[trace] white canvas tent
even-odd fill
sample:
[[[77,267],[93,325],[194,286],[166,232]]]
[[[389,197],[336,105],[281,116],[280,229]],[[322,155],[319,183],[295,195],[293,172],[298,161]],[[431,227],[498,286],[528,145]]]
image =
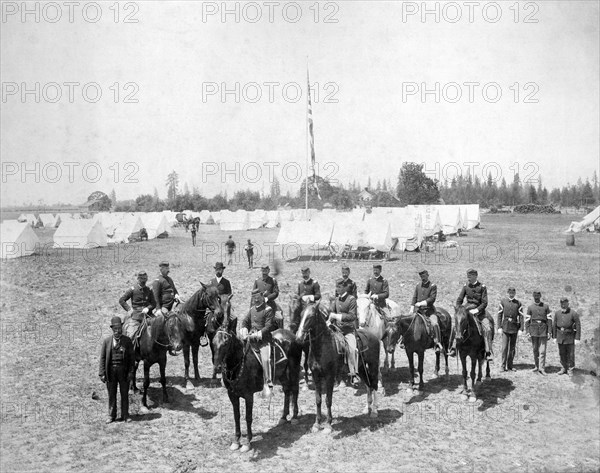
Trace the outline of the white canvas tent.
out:
[[[243,231],[248,230],[250,226],[249,217],[249,213],[244,210],[239,210],[235,212],[231,212],[223,213],[226,211],[221,211],[220,228],[223,231]]]
[[[143,226],[141,218],[135,215],[127,214],[123,216],[115,229],[113,234],[109,237],[108,241],[111,243],[128,243],[130,238],[135,239],[139,238],[139,233]]]
[[[53,215],[49,213],[45,213],[43,214],[39,214],[39,218],[41,222],[44,227],[54,227],[56,224],[56,217]]]
[[[21,223],[25,223],[27,222],[27,218],[26,214],[21,214],[17,219],[17,221]]]
[[[443,228],[443,233],[446,235],[453,235],[458,233],[462,226],[459,206],[449,205],[439,205],[441,206],[436,206],[438,210],[440,218]]]
[[[267,214],[267,219],[266,228],[275,228],[279,226],[280,226],[281,220],[281,216],[279,211],[268,211]]]
[[[161,238],[168,236],[168,232],[169,228],[167,220],[164,214],[157,212],[152,212],[154,213],[149,213],[144,216],[143,222],[146,229],[148,235],[148,239]]]
[[[435,205],[419,205],[417,206],[412,206],[415,210],[421,217],[422,224],[422,228],[424,237],[430,237],[442,230],[443,228],[439,214],[439,212]]]
[[[38,222],[38,220],[35,216],[34,214],[27,214],[25,215],[27,223],[32,226],[37,226]]]
[[[463,207],[466,208],[466,225],[467,223],[466,229],[469,230],[474,228],[478,228],[480,224],[480,209],[479,204],[468,204]]]
[[[600,229],[600,205],[598,207],[587,215],[579,222],[572,222],[566,232],[570,232],[577,233],[584,231],[594,231]]]
[[[248,213],[248,229],[257,229],[262,227],[266,225],[268,221],[267,214],[266,210],[260,210],[258,209]]]
[[[70,220],[66,219],[61,224],[56,231],[53,237],[55,247],[93,248],[98,247],[103,247],[107,246],[107,240],[106,231],[100,222],[89,219]]]
[[[0,254],[2,260],[32,255],[36,250],[40,243],[39,239],[31,227],[27,222],[9,221],[5,221],[0,224],[0,245],[1,249]]]

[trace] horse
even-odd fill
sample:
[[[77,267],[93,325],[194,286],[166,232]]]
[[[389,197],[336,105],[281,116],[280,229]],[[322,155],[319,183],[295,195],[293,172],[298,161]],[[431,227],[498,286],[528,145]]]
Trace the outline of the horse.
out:
[[[326,424],[323,430],[326,434],[331,433],[332,414],[331,409],[334,385],[336,380],[340,378],[341,370],[344,365],[343,354],[338,353],[333,329],[326,323],[330,310],[319,302],[315,303],[309,303],[302,313],[301,321],[296,335],[299,341],[303,342],[308,337],[310,347],[309,354],[309,363],[315,385],[316,407],[316,418],[311,432],[317,432],[321,427],[322,414],[321,413],[322,395],[326,394],[326,403],[327,409]],[[367,404],[362,414],[369,414],[373,418],[377,417],[377,395],[379,368],[379,341],[374,335],[363,329],[358,329],[356,333],[359,352],[359,365],[358,374],[367,387]]]
[[[389,353],[393,353],[400,336],[403,335],[403,341],[409,364],[410,378],[408,392],[414,392],[414,377],[415,373],[414,366],[414,353],[418,354],[418,364],[419,382],[417,391],[422,391],[424,387],[423,376],[423,364],[425,351],[430,348],[434,348],[434,341],[432,336],[428,330],[422,315],[418,314],[403,316],[398,317],[387,327],[384,339],[384,345]],[[446,352],[448,347],[451,328],[451,318],[448,311],[437,307],[436,312],[440,327],[441,339],[440,341],[444,347],[445,369],[445,374],[449,375],[448,356]],[[440,363],[440,353],[436,351],[436,362],[434,374],[434,378],[439,377]]]
[[[198,366],[198,354],[202,336],[206,334],[206,309],[212,310],[212,316],[218,320],[223,318],[223,311],[219,294],[217,288],[200,283],[202,287],[194,293],[177,311],[184,322],[184,340],[183,347],[186,387],[190,381],[189,374],[190,361],[189,356],[191,346],[195,380],[200,380],[200,376]],[[216,370],[213,369],[213,379],[216,378]],[[212,357],[214,362],[214,352],[211,344]]]
[[[289,308],[290,329],[292,333],[296,334],[300,323],[303,305],[301,297],[294,293],[291,297]],[[308,373],[309,369],[308,365],[309,345],[308,341],[302,344],[302,350],[304,354],[304,361],[303,366],[305,383],[302,390],[308,390]]]
[[[385,394],[385,389],[382,383],[381,368],[389,369],[388,353],[383,344],[383,340],[386,333],[387,323],[382,314],[378,310],[367,294],[359,294],[357,300],[357,311],[359,326],[376,336],[380,342],[380,346],[385,354],[383,364],[380,359],[379,372],[379,386],[383,397]],[[391,354],[391,368],[395,367],[394,351]]]
[[[236,335],[237,319],[231,319],[228,306],[226,310],[226,316],[223,323],[216,332],[212,342],[214,349],[216,366],[222,368],[222,378],[233,408],[235,425],[235,434],[229,450],[251,451],[253,405],[254,393],[262,391],[264,386],[264,380],[262,366],[256,355],[252,351],[249,341],[243,341]],[[286,423],[292,405],[292,416],[290,420],[292,424],[298,423],[298,400],[300,369],[300,362],[302,350],[294,335],[287,329],[278,329],[272,332],[273,346],[273,351],[277,352],[281,348],[285,356],[278,363],[274,356],[271,365],[275,367],[273,380],[282,386],[285,394],[283,410],[278,425],[282,425]],[[240,409],[240,398],[245,399],[247,433],[248,443],[241,446]]]
[[[480,383],[482,379],[482,366],[484,362],[485,354],[485,341],[482,333],[480,334],[478,327],[473,315],[468,312],[464,306],[457,306],[455,314],[456,340],[456,349],[461,361],[462,367],[463,384],[462,399],[471,402],[476,402],[477,399],[475,391],[476,383]],[[471,360],[471,369],[470,373],[471,383],[470,387],[467,386],[467,355]],[[486,379],[491,379],[490,372],[489,361],[486,361]],[[478,374],[476,382],[475,380],[475,366],[477,362],[478,368]]]
[[[178,315],[171,312],[166,315],[160,314],[152,319],[151,324],[146,326],[142,326],[139,342],[139,346],[136,350],[136,360],[130,391],[134,392],[138,391],[136,384],[136,374],[139,363],[142,359],[144,363],[144,379],[142,399],[142,404],[145,409],[148,409],[147,402],[147,392],[150,382],[150,368],[153,364],[158,363],[160,372],[160,381],[162,386],[163,398],[163,403],[169,402],[166,386],[166,377],[165,372],[167,360],[167,351],[173,355],[177,355],[182,348],[183,344],[183,324]]]

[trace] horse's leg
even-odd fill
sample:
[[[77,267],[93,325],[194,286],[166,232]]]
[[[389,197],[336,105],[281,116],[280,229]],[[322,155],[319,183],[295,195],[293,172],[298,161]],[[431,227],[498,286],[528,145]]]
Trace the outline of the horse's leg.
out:
[[[449,371],[448,356],[447,351],[448,350],[444,349],[445,367],[445,375],[447,376],[449,375]]]
[[[245,396],[246,413],[246,417],[247,433],[248,443],[241,447],[240,452],[247,452],[251,450],[251,443],[253,435],[252,432],[253,403],[253,393],[249,393],[251,394]]]
[[[147,409],[148,409],[147,400],[147,393],[150,382],[150,362],[146,360],[144,360],[144,379],[143,388],[142,405]]]
[[[198,343],[194,343],[192,346],[192,354],[194,369],[195,380],[198,381],[200,380],[200,376],[198,366],[198,359],[199,345],[199,341]]]
[[[235,433],[234,438],[230,446],[230,450],[236,450],[240,448],[241,429],[240,424],[240,398],[233,394],[228,390],[228,395],[233,408],[234,415],[235,429]]]
[[[413,392],[414,382],[414,362],[413,358],[414,354],[411,352],[410,354],[407,349],[406,351],[407,355],[409,364],[409,387],[407,390],[408,394]]]
[[[130,395],[139,391],[136,384],[136,378],[137,370],[139,365],[139,361],[137,359],[134,364],[134,367],[132,379],[130,381],[130,390],[129,388]]]
[[[331,412],[332,405],[333,391],[335,380],[335,376],[333,375],[326,380],[326,396],[327,414],[326,425],[324,428],[324,433],[329,434],[332,430],[332,410]]]
[[[163,403],[169,403],[169,399],[167,391],[166,380],[166,375],[167,353],[163,352],[160,357],[159,362],[160,380],[162,388],[163,396]]]
[[[212,342],[213,338],[214,340],[215,333],[210,332],[209,337],[209,343],[211,351],[211,357],[213,368],[212,379],[216,379],[217,377],[217,369],[215,365],[215,357],[214,348]]]
[[[298,383],[296,383],[292,388],[293,415],[291,421],[292,424],[297,424],[298,422],[299,409],[298,404],[298,398],[299,394]]]
[[[322,417],[321,411],[322,397],[321,393],[322,387],[320,376],[320,374],[313,372],[313,378],[315,385],[315,393],[316,409],[316,413],[315,422],[312,428],[312,432],[316,432],[320,429],[321,415]]]
[[[418,354],[418,365],[419,381],[418,390],[423,392],[424,388],[423,374],[424,356],[424,351],[419,351]]]
[[[466,355],[459,351],[460,355],[461,362],[462,368],[463,386],[462,395],[462,399],[466,401],[468,398],[469,391],[467,383],[467,369],[466,365],[467,361],[466,359]]]
[[[436,359],[434,375],[434,378],[436,378],[439,376],[440,364],[440,354],[441,353],[437,352],[435,354]]]
[[[289,413],[290,398],[291,392],[289,385],[285,384],[287,385],[283,386],[284,390],[284,405],[282,415],[278,423],[278,425],[282,425],[286,423],[287,421],[287,417]]]
[[[190,354],[190,345],[186,342],[183,348],[184,366],[185,370],[184,379],[187,386],[189,379]]]
[[[372,390],[371,388],[367,386],[367,398],[366,405],[362,412],[362,414],[367,415],[370,413],[370,409],[372,401]]]
[[[303,391],[307,391],[309,382],[308,376],[309,368],[308,358],[309,350],[310,349],[306,348],[304,350],[303,348],[304,358],[304,363],[303,367],[304,371],[304,379],[305,383],[302,389]]]
[[[486,379],[491,379],[491,375],[490,370],[489,361],[486,361]]]
[[[469,402],[475,402],[476,400],[476,392],[475,394],[476,384],[475,380],[476,372],[476,367],[478,364],[478,357],[473,357],[471,360],[471,390],[469,394]],[[479,364],[479,369],[481,369],[480,365]]]
[[[391,353],[391,369],[394,370],[395,368],[395,351]]]

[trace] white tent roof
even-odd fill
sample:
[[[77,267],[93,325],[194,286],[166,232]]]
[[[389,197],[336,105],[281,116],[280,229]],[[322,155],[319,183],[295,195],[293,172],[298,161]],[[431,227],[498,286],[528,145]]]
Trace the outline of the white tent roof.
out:
[[[121,219],[114,231],[114,234],[108,240],[109,242],[114,243],[128,243],[130,237],[139,232],[143,226],[141,218],[136,215],[125,214]]]
[[[235,212],[225,211],[221,211],[220,225],[220,229],[224,231],[244,231],[249,229],[250,224],[249,217],[249,213],[244,210],[239,210]]]
[[[443,227],[443,232],[447,235],[451,235],[456,234],[461,227],[462,226],[461,221],[460,210],[459,206],[453,205],[440,205],[435,207],[437,207]]]
[[[468,204],[463,206],[466,210],[466,222],[467,224],[466,229],[469,230],[478,227],[480,223],[480,209],[479,204]]]
[[[54,227],[56,223],[56,219],[53,214],[47,213],[43,213],[45,214],[39,214],[39,218],[42,223],[44,227]]]
[[[20,222],[19,221],[5,221],[0,224],[0,245],[1,249],[0,254],[2,260],[7,259],[28,256],[34,253],[40,242],[31,225],[26,222]]]
[[[410,206],[421,216],[423,235],[429,237],[442,230],[442,225],[437,206],[433,205],[420,205],[416,206]]]
[[[260,228],[267,224],[268,220],[266,211],[258,209],[248,213],[249,219],[249,224],[248,229],[255,229]]]
[[[274,228],[280,225],[281,221],[281,216],[279,211],[268,211],[267,214],[267,220],[266,227],[269,228]]]
[[[25,215],[28,224],[33,226],[37,225],[38,220],[35,216],[34,214],[27,214]]]
[[[77,220],[71,219],[65,219],[58,228],[54,235],[54,246],[62,247],[89,248],[102,247],[107,246],[107,240],[106,231],[100,222],[95,222],[91,219],[81,219]]]
[[[578,233],[587,230],[593,231],[595,227],[600,226],[600,205],[594,210],[584,217],[581,221],[577,222],[572,222],[570,226],[565,232],[573,232]]]
[[[158,236],[168,232],[169,228],[166,216],[159,212],[155,212],[151,213],[147,213],[144,217],[143,222],[145,227],[148,234],[148,239],[153,239],[158,237]]]

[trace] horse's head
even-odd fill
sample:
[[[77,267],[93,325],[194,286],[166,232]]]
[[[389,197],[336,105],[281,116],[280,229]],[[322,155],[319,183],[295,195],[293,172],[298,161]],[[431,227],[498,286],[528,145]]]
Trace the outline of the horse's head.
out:
[[[173,355],[178,355],[178,353],[183,347],[185,327],[184,324],[178,314],[170,312],[166,318],[165,317],[164,327],[169,343],[169,352]]]
[[[386,327],[382,341],[383,342],[385,351],[390,354],[394,352],[398,343],[401,333],[399,326],[400,322],[400,318],[399,317],[390,321]]]
[[[221,299],[217,289],[215,286],[207,286],[201,282],[202,289],[204,290],[203,301],[207,308],[211,310],[215,317],[219,320],[221,320],[223,316],[223,309],[221,303]]]
[[[297,339],[301,344],[305,341],[307,334],[313,332],[319,323],[319,317],[324,324],[328,311],[327,307],[324,307],[320,302],[308,304],[302,312],[300,323],[296,335]]]
[[[362,327],[369,324],[370,318],[372,314],[372,311],[374,308],[370,298],[367,294],[360,294],[356,300],[357,304],[357,311],[359,326]]]
[[[457,341],[462,340],[463,336],[467,334],[468,332],[469,323],[468,319],[468,315],[467,311],[464,306],[461,305],[455,308],[455,336]]]
[[[214,336],[212,341],[212,345],[214,357],[214,364],[215,368],[223,368],[225,364],[225,359],[233,347],[233,343],[236,337],[236,333],[237,319],[230,320],[229,317],[225,317],[223,324],[217,331]]]

